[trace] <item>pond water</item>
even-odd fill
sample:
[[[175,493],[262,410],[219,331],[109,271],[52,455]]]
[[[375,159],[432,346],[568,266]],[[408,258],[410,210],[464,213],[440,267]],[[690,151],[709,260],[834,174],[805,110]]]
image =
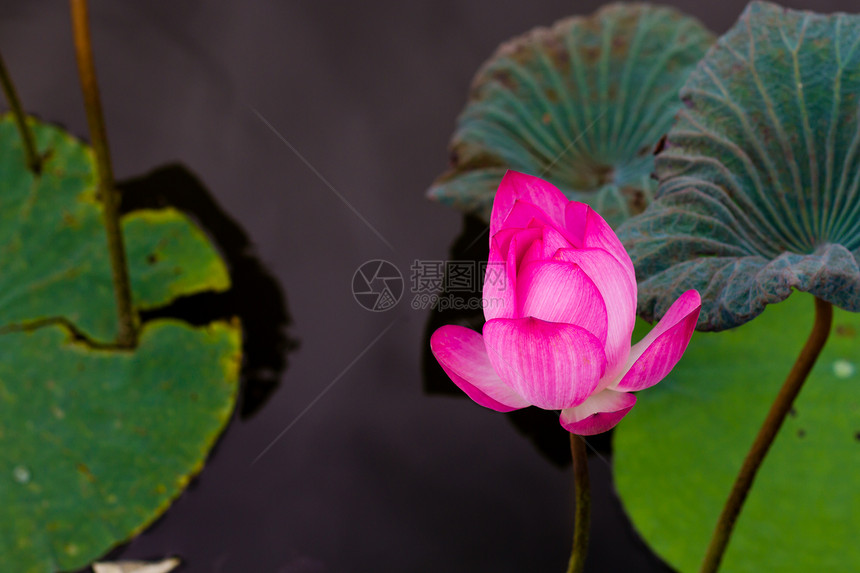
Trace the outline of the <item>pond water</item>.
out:
[[[221,207],[246,231],[260,259],[282,286],[291,320],[287,333],[295,344],[277,388],[253,416],[235,417],[199,478],[155,525],[111,556],[124,559],[182,556],[187,572],[494,571],[564,571],[572,529],[571,469],[552,463],[504,417],[458,397],[424,394],[421,367],[427,309],[412,309],[408,281],[414,260],[443,260],[462,227],[461,215],[424,199],[425,188],[446,167],[446,146],[472,74],[500,42],[535,25],[549,23],[572,12],[590,13],[600,2],[536,1],[503,8],[489,0],[343,3],[287,2],[111,2],[91,1],[91,18],[108,128],[118,177],[132,177],[178,161],[198,176]],[[6,0],[0,8],[0,45],[28,109],[79,134],[87,133],[64,2]],[[612,490],[609,451],[591,461],[594,497],[590,571],[668,571],[637,538]],[[396,308],[370,313],[355,302],[350,288],[356,268],[372,258],[391,261],[407,279],[407,292]],[[719,33],[734,21],[745,3],[740,0],[706,3],[667,1],[703,20]],[[261,316],[278,313],[277,305],[250,290],[246,302]],[[819,1],[816,10],[848,8],[848,3]],[[810,2],[787,2],[794,7],[810,7]]]

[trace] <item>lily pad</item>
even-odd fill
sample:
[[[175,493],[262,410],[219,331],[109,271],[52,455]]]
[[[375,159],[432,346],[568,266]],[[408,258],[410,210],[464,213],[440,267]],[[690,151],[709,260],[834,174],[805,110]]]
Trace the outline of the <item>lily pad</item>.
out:
[[[163,512],[202,467],[205,456],[231,414],[237,388],[240,336],[237,329],[223,323],[197,330],[175,321],[158,321],[145,327],[135,353],[95,350],[74,340],[66,328],[55,326],[0,336],[0,448],[4,452],[0,464],[0,569],[5,571],[44,572],[78,569],[105,553],[112,546],[136,534]]]
[[[714,39],[698,21],[672,9],[644,4],[612,4],[587,17],[578,16],[559,21],[550,28],[537,28],[502,45],[474,78],[466,108],[461,115],[450,145],[451,167],[432,185],[428,196],[488,220],[496,190],[506,170],[513,169],[543,177],[556,185],[570,198],[590,204],[614,226],[645,207],[651,199],[656,184],[651,179],[654,146],[668,130],[679,107],[678,91],[695,65]]]
[[[662,383],[638,395],[637,406],[616,429],[614,440],[614,473],[617,490],[636,529],[656,553],[682,573],[698,571],[712,532],[743,459],[810,330],[813,317],[813,298],[800,292],[783,303],[769,307],[759,319],[723,333],[696,333],[680,363]],[[720,570],[727,573],[838,571],[860,571],[860,498],[857,494],[860,461],[860,315],[836,309],[833,332],[760,471],[738,521]]]
[[[681,292],[695,287],[703,296],[699,328],[707,331],[734,327],[754,318],[769,304],[783,300],[795,289],[809,292],[844,309],[860,312],[860,122],[858,118],[860,90],[860,16],[843,14],[824,15],[790,10],[768,3],[752,2],[732,29],[717,41],[680,92],[685,105],[655,162],[660,183],[656,200],[646,212],[625,224],[619,232],[638,272],[640,313],[650,320],[662,315]]]
[[[238,324],[220,322],[197,328],[169,318],[143,324],[139,347],[132,352],[109,347],[116,332],[116,313],[100,205],[96,200],[92,150],[58,128],[29,119],[39,149],[46,157],[39,177],[27,171],[20,140],[9,117],[0,118],[0,376],[0,560],[0,570],[34,572],[79,569],[144,528],[163,512],[201,467],[209,450],[232,414],[238,382],[241,336]],[[203,233],[176,209],[137,211],[123,218],[135,306],[140,309],[166,305],[179,296],[229,288],[229,278],[223,262]]]
[[[51,318],[62,318],[73,324],[83,335],[104,344],[116,338],[117,322],[109,259],[100,206],[96,200],[94,160],[91,149],[58,128],[34,121],[30,122],[39,149],[47,155],[41,176],[35,176],[24,167],[19,136],[9,115],[0,119],[0,280],[0,328],[13,324],[22,325]],[[229,275],[220,257],[203,233],[183,215],[174,209],[136,211],[125,216],[122,222],[126,243],[135,306],[140,309],[163,306],[179,296],[209,290],[222,291],[230,287]]]

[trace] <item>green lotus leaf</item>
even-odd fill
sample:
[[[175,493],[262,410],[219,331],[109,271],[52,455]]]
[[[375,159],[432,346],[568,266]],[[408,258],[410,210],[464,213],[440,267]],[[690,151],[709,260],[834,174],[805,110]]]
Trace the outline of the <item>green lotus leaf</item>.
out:
[[[800,292],[779,304],[770,306],[758,320],[721,333],[695,333],[682,360],[664,381],[638,396],[638,404],[615,430],[613,469],[617,490],[634,526],[651,548],[674,568],[683,573],[698,571],[719,515],[746,454],[813,323],[813,298]],[[857,491],[860,461],[860,315],[835,309],[833,332],[763,464],[739,518],[720,570],[725,573],[860,571],[860,496]]]
[[[89,148],[58,128],[32,120],[30,124],[38,147],[46,156],[41,176],[36,177],[22,166],[23,153],[18,133],[10,115],[0,117],[0,288],[0,326],[21,325],[52,318],[63,318],[92,340],[104,343],[114,340],[118,327],[107,247],[100,206],[96,199],[96,184],[93,153]],[[136,211],[124,217],[122,222],[136,308],[143,309],[164,306],[179,296],[208,290],[221,291],[229,289],[229,274],[221,258],[200,229],[175,209]]]
[[[860,311],[860,189],[860,125],[857,120],[860,88],[860,16],[843,14],[823,15],[788,9],[755,1],[708,53],[680,92],[685,104],[655,161],[659,184],[656,201],[642,214],[618,229],[638,272],[640,313],[649,319],[662,315],[681,292],[695,287],[704,297],[699,329],[718,330],[739,325],[760,314],[767,304],[784,300],[794,289],[806,291],[847,310]]]
[[[554,183],[571,198],[592,205],[613,225],[642,210],[651,199],[656,184],[650,177],[653,170],[653,148],[671,125],[673,116],[680,106],[677,92],[713,40],[712,35],[696,20],[668,8],[639,4],[612,4],[587,17],[578,16],[559,21],[550,28],[537,28],[502,45],[474,78],[466,108],[460,116],[450,145],[451,167],[432,185],[428,196],[488,219],[496,190],[506,170],[512,169],[540,176]]]
[[[159,321],[146,325],[135,353],[95,350],[75,340],[69,331],[60,325],[0,335],[0,450],[0,571],[43,572],[80,569],[116,545],[138,533],[160,515],[200,469],[210,448],[232,414],[237,387],[241,340],[238,329],[222,322],[198,329],[176,321]]]
[[[143,325],[139,347],[132,351],[111,348],[118,325],[101,207],[95,196],[95,171],[92,150],[58,128],[28,119],[44,162],[41,176],[29,173],[18,133],[8,115],[0,120],[0,411],[0,571],[45,572],[80,569],[155,520],[201,468],[206,455],[232,414],[238,385],[241,339],[239,324],[215,323],[198,329],[177,320],[159,320]],[[134,299],[137,309],[160,307],[183,295],[229,289],[229,276],[222,260],[204,234],[178,210],[139,210],[122,218]]]

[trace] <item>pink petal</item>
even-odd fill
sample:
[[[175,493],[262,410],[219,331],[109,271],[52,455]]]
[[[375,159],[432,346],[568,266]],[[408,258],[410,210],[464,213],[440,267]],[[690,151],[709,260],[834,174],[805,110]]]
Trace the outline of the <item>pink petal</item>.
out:
[[[629,391],[635,391],[650,387],[664,378],[678,362],[686,349],[696,325],[701,307],[701,301],[698,291],[690,290],[680,296],[661,320],[642,340],[632,347],[628,363],[629,367],[619,382],[610,386],[614,389]]]
[[[490,246],[491,251],[496,249],[504,259],[507,255],[508,250],[512,237],[524,230],[521,228],[506,228],[501,230],[491,237]]]
[[[526,264],[536,261],[542,261],[552,259],[555,253],[560,249],[566,249],[571,247],[570,242],[561,233],[550,226],[546,225],[540,225],[539,229],[540,233],[540,238],[536,239],[522,257],[518,265],[518,269],[522,269]]]
[[[544,260],[543,251],[543,238],[537,238],[529,246],[529,247],[517,263],[517,277],[521,278],[523,270],[527,265],[537,261],[541,261]],[[537,229],[541,236],[543,236],[541,229]]]
[[[590,396],[585,402],[578,406],[562,410],[560,418],[561,425],[571,433],[579,435],[593,435],[607,431],[615,426],[632,408],[636,401],[636,396],[630,393],[613,391],[607,389]]]
[[[517,266],[517,273],[520,280],[524,268],[531,263],[544,261],[546,257],[544,257],[544,242],[542,237],[531,243],[531,244]]]
[[[515,288],[516,279],[514,275],[510,272],[506,261],[496,249],[490,249],[484,280],[482,297],[485,320],[490,320],[494,318],[514,318],[516,309]]]
[[[541,244],[542,250],[540,258],[544,260],[551,259],[561,249],[569,249],[572,245],[562,233],[551,227],[547,226],[542,228],[542,235]]]
[[[635,282],[631,282],[623,266],[609,253],[601,249],[563,249],[556,252],[555,259],[576,264],[587,274],[596,286],[606,307],[608,324],[606,343],[607,369],[606,379],[607,383],[612,381],[619,370],[625,366],[631,348],[631,336],[635,325],[637,288]]]
[[[597,286],[578,265],[559,261],[538,261],[526,265],[520,270],[517,281],[517,293],[518,315],[522,317],[532,317],[549,322],[572,324],[583,328],[595,336],[604,346],[607,335],[607,308]]]
[[[494,319],[483,325],[484,340],[493,368],[511,388],[530,403],[544,409],[563,409],[583,403],[597,386],[605,370],[605,358],[602,342],[583,328],[574,325],[547,322],[532,318],[516,319]]]
[[[439,363],[454,383],[479,405],[501,412],[506,412],[529,406],[528,402],[506,385],[492,367],[481,334],[462,326],[448,325],[437,329],[430,338],[431,350]]]
[[[517,318],[516,311],[516,294],[517,270],[522,260],[532,243],[542,237],[541,229],[518,229],[510,234],[504,230],[494,236],[488,259],[488,266],[483,289],[483,303],[485,320],[490,320],[496,318]],[[496,280],[487,281],[491,268]],[[504,264],[503,272],[498,268]]]
[[[491,250],[496,249],[506,260],[510,260],[514,271],[518,266],[533,242],[541,239],[543,234],[541,228],[528,228],[524,229],[517,229],[509,235],[505,229],[495,236],[500,237],[500,241],[491,245]]]
[[[537,177],[514,171],[508,171],[502,180],[497,191],[493,206],[490,223],[490,235],[494,236],[502,227],[517,200],[521,200],[531,204],[546,213],[547,217],[559,228],[563,228],[565,220],[565,209],[568,199],[553,185]]]
[[[500,232],[510,228],[538,228],[544,226],[552,226],[557,224],[552,220],[550,216],[539,207],[523,199],[517,199],[501,225]]]
[[[600,248],[610,253],[624,268],[631,282],[636,283],[635,272],[631,259],[613,230],[603,218],[586,204],[572,201],[567,204],[565,216],[566,224],[566,233],[575,246],[582,248]]]

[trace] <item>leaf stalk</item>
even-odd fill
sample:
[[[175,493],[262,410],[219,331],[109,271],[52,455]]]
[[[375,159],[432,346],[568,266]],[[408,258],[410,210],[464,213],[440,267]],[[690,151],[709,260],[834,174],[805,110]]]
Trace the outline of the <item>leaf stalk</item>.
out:
[[[36,176],[41,172],[41,158],[37,152],[32,132],[28,126],[26,116],[23,110],[20,100],[5,63],[0,54],[0,84],[11,111],[22,140],[28,169]]]
[[[116,345],[123,348],[134,348],[137,343],[137,317],[132,304],[131,288],[126,255],[119,215],[120,196],[115,186],[106,131],[96,75],[88,18],[87,0],[70,0],[71,19],[79,74],[93,149],[95,154],[99,197],[103,205],[103,213],[111,265],[119,325]]]

